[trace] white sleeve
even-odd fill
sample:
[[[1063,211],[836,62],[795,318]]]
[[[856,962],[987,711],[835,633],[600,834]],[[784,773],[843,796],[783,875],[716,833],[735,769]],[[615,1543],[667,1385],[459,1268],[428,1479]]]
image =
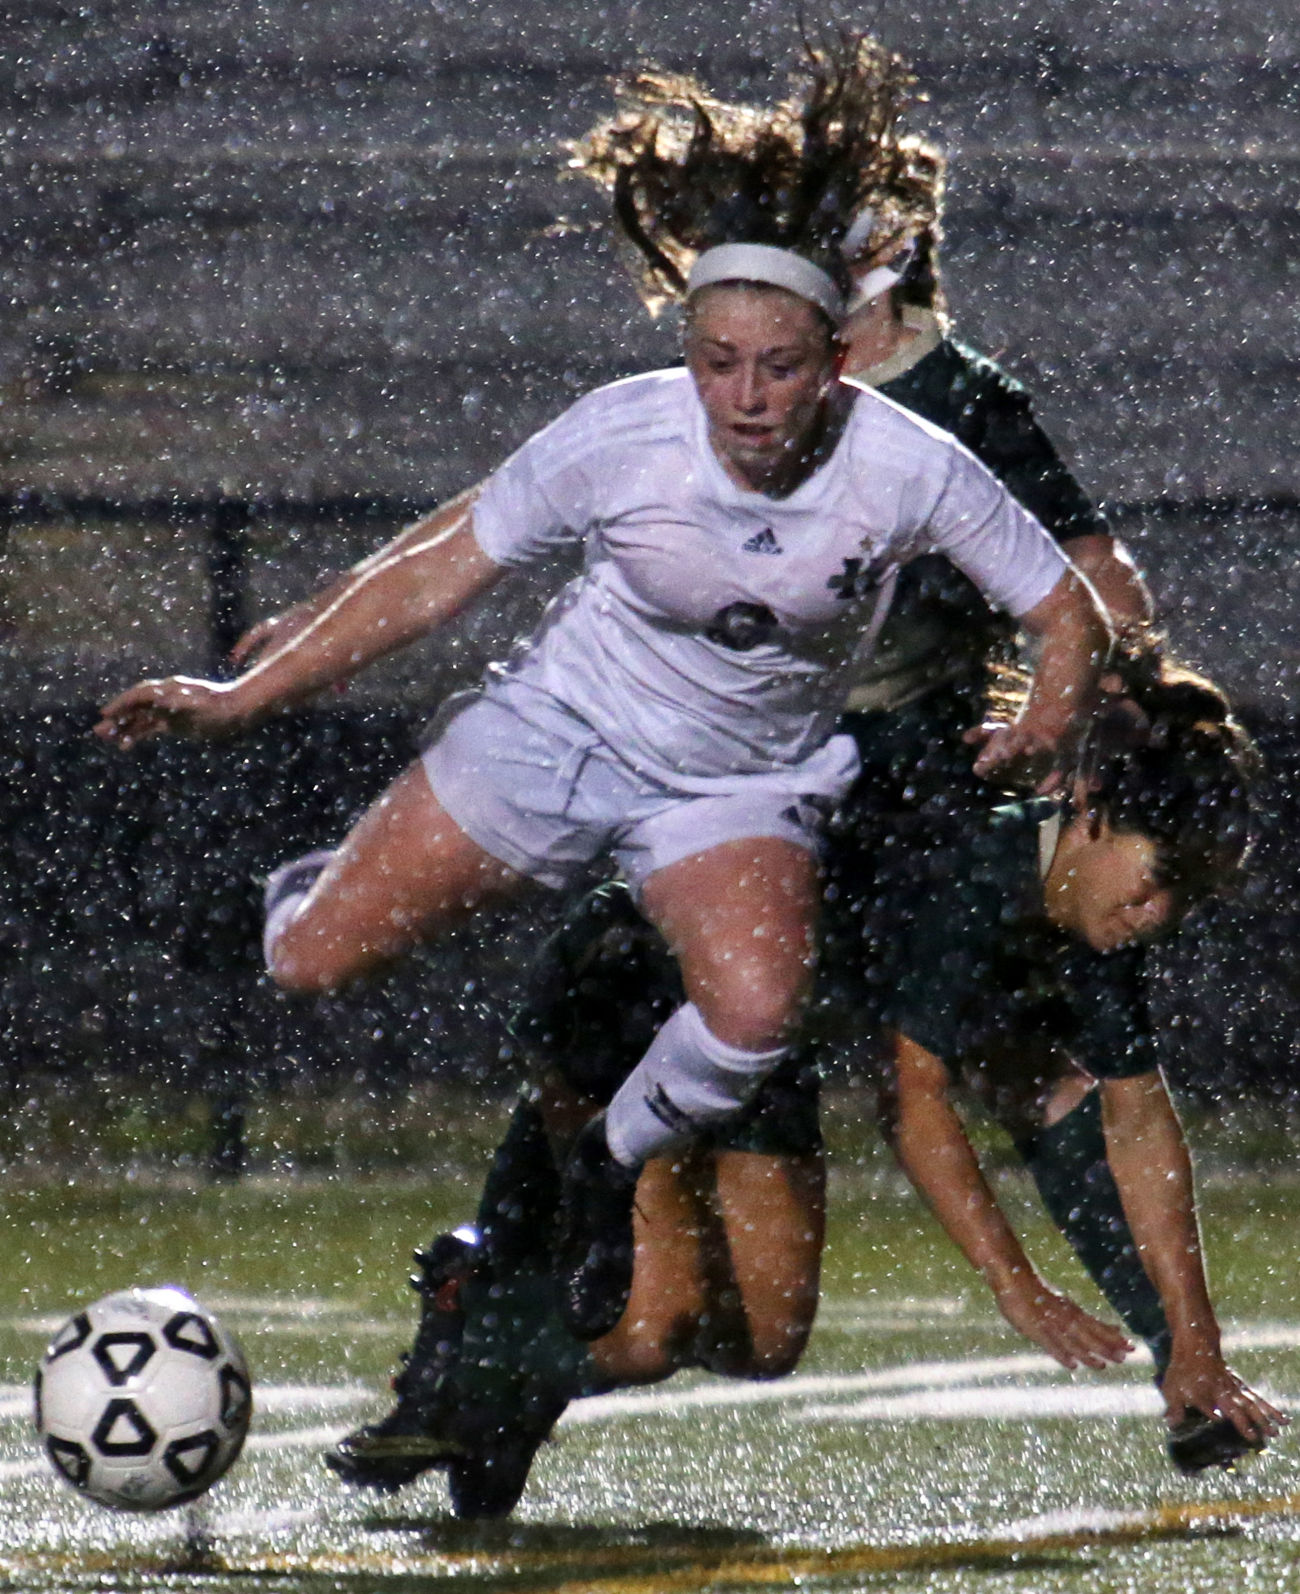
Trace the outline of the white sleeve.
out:
[[[592,512],[591,474],[584,466],[589,451],[582,445],[586,430],[572,408],[542,431],[534,435],[485,481],[473,509],[473,531],[480,548],[497,564],[508,567],[525,565],[542,559],[563,546],[582,540],[589,526]]]
[[[1060,546],[975,457],[956,444],[951,448],[948,475],[921,534],[932,549],[945,555],[977,585],[990,603],[1018,618],[1033,608],[1049,594],[1071,564]]]

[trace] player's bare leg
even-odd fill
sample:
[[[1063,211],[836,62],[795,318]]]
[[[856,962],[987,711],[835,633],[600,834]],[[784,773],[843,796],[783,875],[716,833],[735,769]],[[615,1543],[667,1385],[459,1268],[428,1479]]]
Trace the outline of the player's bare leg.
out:
[[[284,901],[272,909],[267,938],[268,968],[278,984],[289,990],[310,994],[331,991],[386,964],[419,942],[461,922],[486,901],[518,892],[525,883],[520,876],[478,846],[441,807],[418,761],[407,769],[360,818],[300,900]]]
[[[632,1208],[638,1172],[647,1159],[688,1140],[701,1129],[739,1109],[781,1058],[811,985],[817,898],[816,866],[808,850],[784,838],[758,837],[723,844],[655,872],[643,887],[642,906],[678,960],[688,1001],[668,1019],[603,1116],[581,1132],[566,1170],[559,1245],[566,1317],[577,1335],[594,1340],[613,1330],[627,1301],[633,1270]]]

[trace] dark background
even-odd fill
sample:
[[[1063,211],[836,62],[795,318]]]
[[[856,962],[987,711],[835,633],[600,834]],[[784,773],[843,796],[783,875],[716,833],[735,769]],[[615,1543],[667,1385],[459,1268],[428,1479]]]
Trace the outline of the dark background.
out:
[[[257,875],[290,852],[331,839],[410,754],[412,734],[454,681],[469,679],[536,607],[537,588],[520,581],[450,631],[316,708],[225,747],[160,746],[123,760],[87,739],[93,703],[145,672],[210,669],[245,622],[303,593],[392,534],[408,515],[467,484],[588,386],[674,358],[675,328],[644,316],[600,229],[601,202],[562,176],[557,144],[609,109],[608,74],[644,59],[698,70],[721,90],[770,97],[798,52],[789,6],[346,2],[33,5],[4,13],[0,76],[0,448],[3,957],[0,1068],[16,1086],[34,1070],[126,1069],[221,1087],[317,1068],[393,1085],[432,1068],[504,1077],[498,1013],[550,910],[532,907],[466,933],[366,995],[306,1007],[279,1000],[257,978]],[[941,2],[856,14],[914,60],[930,100],[912,118],[951,153],[946,275],[960,333],[1030,382],[1045,422],[1144,565],[1177,648],[1230,687],[1270,756],[1248,891],[1159,958],[1155,994],[1172,1072],[1203,1095],[1290,1091],[1300,1007],[1290,956],[1300,887],[1296,460],[1300,27],[1290,3],[1007,4]]]

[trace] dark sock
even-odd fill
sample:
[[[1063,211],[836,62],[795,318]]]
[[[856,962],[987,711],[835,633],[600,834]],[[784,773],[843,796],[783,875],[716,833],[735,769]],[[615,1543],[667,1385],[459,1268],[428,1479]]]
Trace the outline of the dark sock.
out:
[[[571,1335],[562,1321],[552,1267],[553,1221],[559,1193],[559,1179],[539,1108],[526,1095],[518,1104],[488,1173],[476,1220],[483,1242],[483,1262],[460,1289],[465,1328],[460,1355],[450,1378],[451,1391],[469,1422],[490,1428],[510,1425],[521,1417],[547,1428],[571,1400],[604,1388],[591,1360],[587,1344]]]
[[[1034,1179],[1049,1215],[1073,1248],[1088,1273],[1132,1334],[1146,1342],[1153,1354],[1159,1381],[1167,1370],[1172,1340],[1159,1296],[1140,1261],[1107,1158],[1099,1095],[1094,1089],[1066,1116],[1017,1146]]]
[[[491,1272],[505,1277],[526,1264],[548,1264],[560,1183],[539,1106],[526,1095],[517,1104],[503,1140],[495,1154],[482,1192],[476,1222]]]

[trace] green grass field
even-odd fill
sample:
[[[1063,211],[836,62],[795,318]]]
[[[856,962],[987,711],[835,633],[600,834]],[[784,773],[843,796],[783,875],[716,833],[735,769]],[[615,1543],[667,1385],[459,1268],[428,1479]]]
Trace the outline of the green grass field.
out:
[[[798,1375],[769,1385],[739,1385],[696,1376],[571,1407],[510,1524],[471,1530],[451,1522],[437,1476],[381,1503],[343,1490],[319,1463],[328,1438],[381,1408],[386,1379],[411,1328],[414,1299],[402,1284],[410,1247],[468,1212],[495,1114],[468,1121],[451,1159],[444,1129],[437,1174],[269,1171],[223,1187],[145,1161],[117,1174],[97,1167],[85,1141],[61,1163],[12,1168],[0,1184],[8,1237],[0,1294],[0,1590],[281,1590],[288,1594],[410,1594],[438,1588],[654,1594],[670,1590],[777,1588],[1062,1594],[1300,1588],[1300,1439],[1285,1438],[1238,1475],[1181,1480],[1166,1462],[1148,1368],[1138,1364],[1102,1375],[1067,1375],[1009,1332],[872,1143],[840,1115],[825,1298],[813,1344]],[[244,1458],[197,1512],[129,1518],[86,1503],[55,1479],[32,1442],[27,1385],[48,1333],[74,1305],[130,1283],[182,1282],[225,1316],[244,1341],[257,1383],[258,1415]],[[1202,1201],[1214,1282],[1238,1369],[1286,1403],[1300,1384],[1300,1187],[1273,1158],[1234,1168],[1220,1126],[1196,1131],[1211,1177]],[[1017,1179],[1002,1190],[1035,1255],[1058,1283],[1084,1287]]]

